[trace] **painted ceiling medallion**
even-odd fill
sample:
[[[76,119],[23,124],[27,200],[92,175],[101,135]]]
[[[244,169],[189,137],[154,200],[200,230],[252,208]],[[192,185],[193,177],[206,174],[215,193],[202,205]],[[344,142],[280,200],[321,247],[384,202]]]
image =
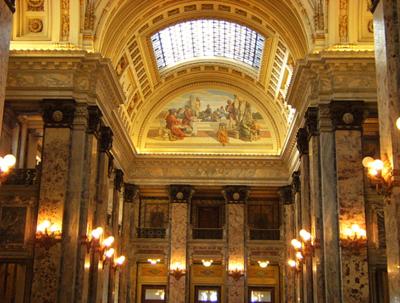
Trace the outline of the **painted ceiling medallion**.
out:
[[[197,89],[180,95],[174,98],[154,117],[148,129],[144,147],[144,152],[155,153],[208,153],[267,154],[274,155],[278,153],[275,135],[272,131],[271,122],[265,119],[266,115],[259,110],[254,101],[244,97],[230,92],[217,89]]]

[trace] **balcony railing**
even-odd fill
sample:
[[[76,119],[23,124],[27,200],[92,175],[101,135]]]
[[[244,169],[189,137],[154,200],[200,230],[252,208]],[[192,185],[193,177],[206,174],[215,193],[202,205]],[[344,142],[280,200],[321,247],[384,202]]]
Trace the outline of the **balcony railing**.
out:
[[[37,183],[38,181],[38,170],[36,169],[13,169],[9,172],[11,173],[5,177],[3,182],[2,183],[2,184],[7,185],[33,185]]]
[[[137,234],[138,238],[155,238],[162,239],[166,237],[166,229],[164,228],[150,228],[142,227],[137,229]]]
[[[192,231],[192,235],[193,239],[223,239],[223,228],[193,228]]]
[[[251,240],[280,240],[280,230],[278,229],[250,229],[249,233],[250,239]]]

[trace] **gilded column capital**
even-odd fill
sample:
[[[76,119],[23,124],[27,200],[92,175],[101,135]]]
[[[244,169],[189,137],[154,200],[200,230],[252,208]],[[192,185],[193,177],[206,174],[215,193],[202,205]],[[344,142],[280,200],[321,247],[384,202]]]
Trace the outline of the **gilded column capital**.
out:
[[[100,152],[104,152],[108,153],[111,150],[113,141],[113,133],[110,127],[102,126],[100,129]]]
[[[309,134],[306,128],[299,128],[299,129],[296,136],[297,148],[300,154],[300,156],[308,154],[309,150],[308,143],[308,138]]]
[[[169,191],[170,195],[170,202],[173,203],[190,203],[193,195],[195,191],[192,186],[188,185],[170,185]]]
[[[88,133],[93,134],[98,137],[100,132],[101,124],[101,120],[102,114],[98,106],[88,106],[89,117],[88,124]]]
[[[133,203],[139,191],[137,186],[133,184],[128,183],[124,183],[124,202],[127,203]]]
[[[123,178],[124,176],[124,174],[122,170],[120,169],[116,169],[115,171],[114,186],[115,190],[119,191],[120,192],[123,186],[124,182]]]
[[[225,199],[226,203],[231,204],[244,204],[247,202],[249,195],[250,192],[249,187],[245,186],[226,186],[222,191],[223,194]]]
[[[362,124],[364,120],[365,116],[365,107],[363,101],[332,101],[330,104],[330,114],[334,130],[362,130]]]
[[[41,104],[43,113],[44,126],[48,128],[71,128],[74,121],[74,116],[76,109],[76,104],[74,100],[43,100]]]
[[[289,205],[294,203],[292,187],[292,185],[286,185],[288,186],[283,186],[279,188],[279,194],[280,202],[284,205]]]

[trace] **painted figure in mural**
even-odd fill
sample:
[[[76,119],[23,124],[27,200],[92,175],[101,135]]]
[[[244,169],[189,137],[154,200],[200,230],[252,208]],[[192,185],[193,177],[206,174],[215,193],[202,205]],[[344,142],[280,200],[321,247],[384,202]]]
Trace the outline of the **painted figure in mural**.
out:
[[[185,126],[191,126],[194,119],[194,116],[192,110],[189,106],[185,106],[185,109],[183,115],[182,125]]]
[[[217,138],[220,143],[224,146],[228,143],[229,143],[229,139],[227,130],[226,125],[226,123],[220,123],[219,126],[219,128],[217,132]]]
[[[235,125],[236,118],[236,114],[234,105],[231,100],[227,100],[227,105],[225,106],[225,110],[227,114],[228,123],[228,127],[232,129]]]
[[[174,140],[178,139],[181,140],[185,137],[185,133],[183,132],[181,122],[177,119],[176,114],[176,110],[174,109],[169,109],[169,113],[166,117],[166,127],[170,130],[171,134],[170,140]]]
[[[252,141],[252,129],[253,121],[250,103],[246,102],[242,120],[240,121],[239,128],[239,135],[240,139],[247,141]]]
[[[195,117],[199,117],[200,113],[201,106],[201,102],[199,98],[197,96],[194,102],[193,111],[193,113]]]

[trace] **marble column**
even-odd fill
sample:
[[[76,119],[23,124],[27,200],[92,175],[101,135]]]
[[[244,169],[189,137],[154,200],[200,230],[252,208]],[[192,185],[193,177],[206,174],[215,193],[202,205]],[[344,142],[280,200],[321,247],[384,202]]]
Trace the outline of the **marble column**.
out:
[[[308,154],[309,152],[308,135],[307,128],[300,128],[297,134],[297,147],[299,151],[300,157],[300,191],[301,195],[300,204],[300,215],[301,223],[298,229],[304,229],[310,232],[311,228],[310,196],[310,186],[309,182],[310,176],[309,158]],[[312,256],[304,256],[304,262],[302,279],[303,283],[303,295],[302,302],[307,303],[313,302],[313,291],[312,284],[313,286],[312,265]],[[294,238],[298,238],[298,234],[299,230],[297,230]]]
[[[119,302],[123,303],[132,302],[134,301],[134,297],[131,297],[130,289],[131,285],[134,289],[134,285],[130,279],[130,275],[132,268],[136,265],[134,261],[135,257],[131,253],[134,249],[130,242],[133,240],[134,221],[133,219],[135,215],[134,213],[135,205],[134,206],[135,199],[138,193],[138,188],[134,184],[124,183],[124,205],[122,225],[121,245],[121,249],[127,256],[127,261],[125,265],[121,268],[120,273]]]
[[[88,106],[88,112],[89,116],[87,132],[84,165],[84,173],[82,202],[80,209],[80,215],[79,232],[80,238],[82,238],[90,233],[95,228],[94,224],[95,209],[96,203],[95,199],[97,190],[97,175],[99,151],[98,150],[98,139],[100,134],[101,112],[97,106]],[[87,252],[86,247],[81,245],[79,248],[78,254],[80,258],[78,265],[76,282],[77,294],[75,299],[76,303],[87,302],[88,298],[90,261],[91,254]]]
[[[343,234],[345,228],[351,228],[352,224],[357,224],[366,231],[366,223],[364,193],[364,169],[362,165],[362,124],[364,117],[364,105],[362,101],[354,101],[350,102],[340,101],[332,101],[330,107],[332,119],[335,130],[335,136],[336,166],[337,176],[336,178],[339,210],[339,234]],[[359,247],[354,247],[346,245],[342,243],[340,252],[342,280],[342,302],[348,303],[365,302],[369,302],[368,258],[366,241]]]
[[[226,201],[227,243],[227,256],[228,260],[227,265],[228,274],[227,283],[227,302],[234,303],[240,303],[244,302],[246,297],[245,290],[245,278],[246,264],[247,260],[245,258],[246,253],[245,248],[245,237],[246,229],[245,222],[246,204],[249,194],[249,190],[247,187],[235,186],[224,187],[223,193]],[[243,276],[236,276],[230,274],[234,271],[239,271],[243,273]]]
[[[342,302],[341,285],[340,255],[339,250],[339,235],[338,212],[336,179],[335,156],[335,141],[329,105],[321,105],[319,108],[319,139],[320,161],[319,166],[320,184],[320,194],[322,213],[322,228],[324,237],[322,243],[320,243],[320,248],[326,258],[323,259],[323,264],[325,291],[325,302],[330,303]]]
[[[5,97],[5,93],[6,87],[8,66],[9,54],[9,50],[11,38],[12,28],[12,15],[15,10],[14,3],[16,1],[6,0],[0,0],[0,125],[3,125],[3,118]],[[0,129],[0,137],[1,135],[1,127]]]
[[[42,223],[44,220],[48,220],[57,225],[60,230],[64,225],[64,212],[66,205],[70,162],[71,128],[74,118],[75,106],[73,101],[58,100],[43,103],[44,115],[43,113],[44,127],[43,150],[42,166],[39,199],[38,212],[38,224]],[[31,301],[37,303],[58,302],[58,293],[61,283],[60,275],[63,244],[59,243],[47,248],[35,245],[35,254],[33,268],[33,274],[34,278],[32,284],[31,297]],[[62,231],[62,237],[69,238],[68,229]]]
[[[309,173],[310,201],[310,208],[311,220],[310,224],[311,228],[310,232],[314,240],[315,245],[314,254],[312,262],[313,284],[313,294],[314,302],[324,302],[325,297],[324,262],[324,256],[320,245],[323,241],[323,229],[322,208],[321,201],[319,165],[320,161],[319,135],[318,120],[318,108],[312,107],[307,110],[305,117],[305,126],[307,130],[308,138]]]
[[[390,204],[386,205],[385,210],[385,223],[387,250],[387,265],[390,301],[396,303],[400,303],[400,197],[399,176],[398,172],[400,168],[400,140],[399,131],[395,126],[395,121],[400,115],[400,106],[399,102],[400,90],[400,64],[399,55],[400,51],[399,32],[399,20],[400,0],[386,0],[384,1],[373,1],[375,51],[375,55],[377,82],[378,94],[377,93],[379,121],[381,156],[387,155],[392,165],[394,173],[393,177],[395,186],[393,188],[390,197]]]
[[[170,248],[170,262],[169,267],[170,271],[178,268],[179,269],[188,272],[187,252],[187,243],[189,220],[189,206],[194,191],[191,186],[175,185],[170,185],[170,233],[171,237]],[[179,277],[171,275],[169,277],[169,291],[168,302],[185,303],[188,299],[188,294],[186,291],[188,279],[187,273],[185,276]]]
[[[95,200],[96,203],[95,208],[95,212],[93,220],[93,227],[102,227],[107,235],[104,236],[110,236],[107,227],[107,210],[109,195],[109,176],[113,169],[111,152],[113,135],[111,129],[108,127],[103,126],[100,128],[99,143],[99,150],[97,176],[97,186]],[[99,265],[100,261],[98,253],[92,251],[90,259],[89,283],[88,302],[93,303],[101,302],[103,300],[105,282],[108,282],[107,277],[109,272],[107,266],[103,269],[101,265]]]

